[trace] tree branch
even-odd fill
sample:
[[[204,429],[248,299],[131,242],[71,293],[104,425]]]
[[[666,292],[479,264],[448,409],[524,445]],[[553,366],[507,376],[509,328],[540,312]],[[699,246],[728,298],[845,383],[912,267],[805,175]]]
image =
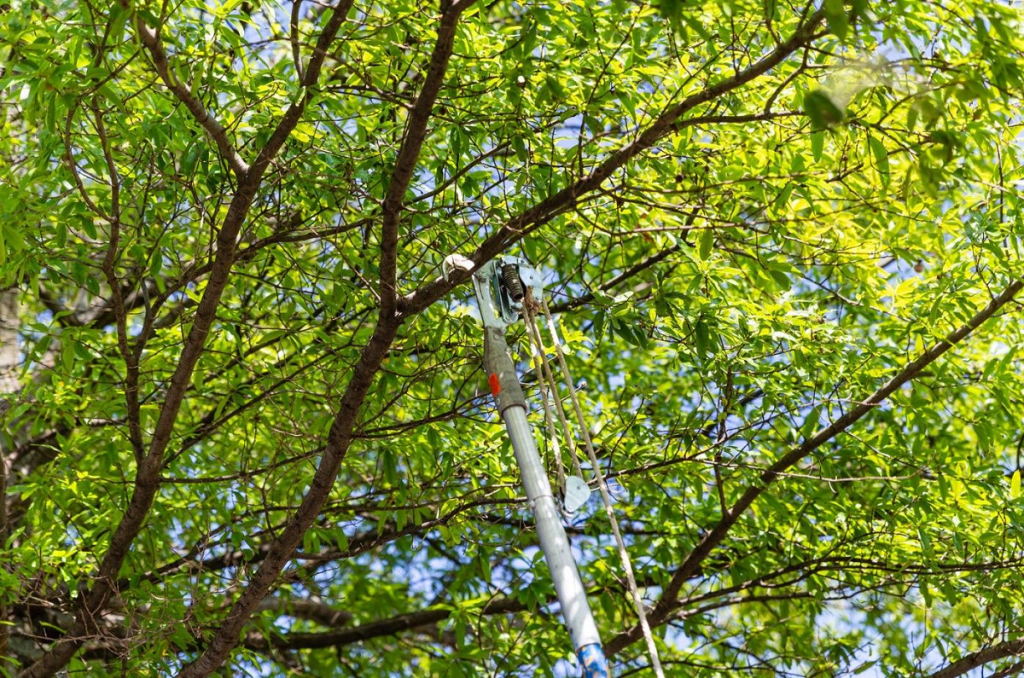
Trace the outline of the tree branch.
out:
[[[990,675],[989,678],[1007,678],[1024,671],[1024,661],[1020,661]]]
[[[944,340],[937,343],[891,378],[881,387],[833,422],[784,455],[761,474],[755,483],[746,489],[739,499],[693,549],[664,589],[661,599],[650,615],[651,625],[665,623],[676,607],[676,598],[684,583],[697,572],[702,562],[725,537],[741,516],[760,495],[779,478],[780,474],[853,425],[905,384],[980,326],[1005,305],[1024,287],[1024,282],[1014,281],[965,324],[953,332]],[[634,627],[629,631],[619,634],[606,647],[611,656],[640,637],[640,627]]]
[[[226,129],[214,118],[193,93],[187,84],[177,81],[172,73],[167,55],[164,49],[157,30],[149,27],[141,15],[136,12],[135,17],[136,29],[141,41],[151,56],[154,68],[165,85],[185,106],[189,110],[193,117],[207,132],[217,145],[218,150],[240,181],[244,178],[249,171],[249,167],[235,149],[228,138]],[[122,1],[122,7],[131,12],[130,4]]]
[[[925,678],[956,678],[984,664],[1003,658],[1017,656],[1024,654],[1024,639],[1005,642],[971,654],[928,676]],[[1024,662],[1014,665],[1017,671],[1024,667]]]
[[[258,604],[267,594],[327,500],[343,460],[352,442],[352,433],[365,397],[402,321],[394,312],[394,260],[397,256],[397,219],[403,197],[425,136],[426,126],[446,69],[459,14],[472,3],[463,2],[449,8],[443,15],[436,46],[422,91],[414,106],[393,175],[385,210],[381,263],[382,298],[381,311],[373,334],[353,372],[330,430],[324,452],[309,490],[289,523],[273,542],[267,555],[201,656],[181,670],[178,678],[205,678],[224,662],[238,641],[241,631]],[[320,70],[312,61],[306,72],[307,80]],[[391,279],[392,298],[390,302],[384,297]],[[263,167],[258,159],[253,170]]]
[[[91,103],[95,126],[110,177],[111,201],[109,245],[101,266],[111,291],[111,304],[115,319],[118,347],[125,364],[126,374],[123,382],[129,435],[136,463],[140,462],[144,454],[144,444],[141,426],[139,395],[139,365],[129,346],[127,324],[127,315],[120,284],[114,267],[119,254],[119,244],[121,225],[120,180],[116,166],[112,156],[104,122],[98,103],[94,99]]]
[[[272,648],[289,649],[310,649],[334,647],[340,647],[381,637],[389,636],[413,629],[441,622],[450,617],[454,610],[449,606],[441,608],[430,608],[352,627],[317,633],[290,633],[268,639],[247,639],[245,644],[247,648],[264,650]],[[520,612],[531,607],[514,599],[502,598],[490,602],[484,606],[480,612],[481,617]]]
[[[602,292],[607,292],[623,282],[632,278],[638,274],[664,260],[681,249],[681,245],[677,244],[647,257],[598,286],[597,289]],[[591,302],[595,296],[595,292],[589,291],[579,296],[557,304],[551,305],[549,309],[552,313],[560,313],[573,310]]]
[[[353,1],[342,0],[321,35],[303,82],[307,94],[290,107],[259,154],[252,168],[237,167],[239,185],[231,200],[216,240],[216,249],[207,284],[196,310],[193,322],[158,416],[147,454],[138,464],[132,495],[124,515],[112,534],[108,549],[101,562],[89,591],[80,598],[79,609],[71,630],[34,664],[21,673],[22,678],[40,678],[53,675],[69,661],[84,643],[96,618],[114,592],[118,573],[152,505],[159,487],[165,452],[196,365],[202,354],[232,267],[238,233],[256,196],[265,170],[298,122],[312,96],[310,88],[316,82],[326,53]],[[158,68],[167,72],[167,61],[157,35],[137,16],[136,21],[143,40],[150,48]],[[210,117],[196,116],[202,124],[212,124],[221,129]],[[386,351],[386,344],[381,349],[378,342],[377,366]],[[362,376],[367,388],[374,372]],[[397,325],[390,330],[393,338]],[[181,93],[192,95],[186,88]]]
[[[467,0],[451,7],[442,14],[435,45],[421,91],[412,106],[382,208],[381,258],[380,265],[380,292],[382,317],[394,316],[397,300],[397,258],[399,217],[403,206],[405,194],[414,172],[421,149],[426,137],[427,128],[439,90],[443,84],[452,50],[459,17],[463,10],[473,4],[473,0]]]
[[[612,173],[674,131],[710,119],[706,117],[680,119],[688,112],[744,85],[772,69],[813,39],[817,28],[824,18],[824,12],[819,10],[812,14],[789,39],[753,65],[687,98],[664,112],[632,142],[610,155],[589,174],[512,218],[485,240],[469,258],[474,266],[468,270],[457,268],[447,279],[439,277],[399,300],[398,311],[406,316],[418,313],[467,280],[481,266],[529,233],[575,206],[581,198],[599,187]],[[760,118],[765,114],[756,114],[753,118]]]
[[[268,611],[316,622],[328,627],[343,627],[352,619],[352,613],[337,609],[323,602],[308,599],[267,597],[257,607],[257,611]]]

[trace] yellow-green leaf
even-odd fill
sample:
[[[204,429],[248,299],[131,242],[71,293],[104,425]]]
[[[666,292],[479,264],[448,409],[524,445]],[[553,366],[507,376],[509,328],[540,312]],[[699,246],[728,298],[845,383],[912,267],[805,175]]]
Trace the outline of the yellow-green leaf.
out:
[[[710,257],[713,247],[713,242],[714,234],[712,229],[708,228],[702,231],[698,252],[701,260],[706,260]]]

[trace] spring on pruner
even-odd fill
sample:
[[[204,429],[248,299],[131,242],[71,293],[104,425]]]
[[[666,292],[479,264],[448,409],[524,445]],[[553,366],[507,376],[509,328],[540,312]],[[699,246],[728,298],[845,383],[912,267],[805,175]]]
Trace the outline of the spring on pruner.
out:
[[[502,266],[502,279],[509,295],[513,302],[519,303],[524,297],[524,292],[521,281],[516,266],[512,264],[506,264]]]

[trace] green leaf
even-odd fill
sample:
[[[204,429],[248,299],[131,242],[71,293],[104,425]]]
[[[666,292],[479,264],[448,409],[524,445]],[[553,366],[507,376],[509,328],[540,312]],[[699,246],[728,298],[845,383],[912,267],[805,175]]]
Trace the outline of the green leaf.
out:
[[[932,542],[930,537],[925,530],[925,528],[919,526],[917,530],[923,554],[924,554],[928,561],[935,561],[935,553],[933,549]]]
[[[593,336],[595,341],[599,341],[603,334],[606,320],[606,313],[603,311],[598,311],[594,318],[593,331]]]
[[[381,457],[383,462],[383,467],[384,477],[389,485],[394,486],[398,484],[399,478],[397,467],[397,458],[395,452],[390,448],[384,448],[381,453]]]
[[[829,95],[824,90],[818,89],[805,94],[803,101],[804,111],[811,121],[812,129],[819,130],[832,127],[845,120],[845,113],[834,103]]]
[[[699,245],[698,253],[701,260],[706,261],[711,255],[713,249],[714,239],[714,230],[709,227],[702,230]]]
[[[823,7],[825,14],[826,22],[831,33],[837,36],[841,41],[845,40],[848,31],[849,21],[846,11],[843,4],[843,0],[825,0]]]
[[[73,371],[75,359],[75,349],[74,344],[70,338],[64,338],[61,348],[61,360],[63,371],[65,375],[70,375]]]
[[[875,163],[875,167],[882,179],[884,185],[888,185],[890,178],[888,154],[884,144],[877,138],[869,135],[867,138],[869,147],[874,157]]]
[[[1019,468],[1012,475],[1010,483],[1010,490],[1009,492],[1011,500],[1017,500],[1021,495],[1021,472]]]
[[[813,160],[814,159],[816,163],[822,159],[825,137],[824,131],[819,130],[814,132],[810,136],[810,140]]]
[[[694,333],[695,339],[695,345],[699,356],[702,360],[705,359],[712,347],[712,339],[710,330],[706,321],[702,318],[697,322]]]
[[[697,19],[686,12],[681,12],[680,17],[682,24],[694,31],[702,40],[709,41],[713,40],[713,36],[707,29],[702,22]],[[678,26],[678,31],[682,31],[682,26]]]
[[[821,413],[821,405],[814,407],[808,414],[801,428],[801,435],[804,440],[808,439],[812,436],[819,426]]]
[[[673,31],[678,32],[681,28],[681,22],[683,18],[684,0],[659,0],[658,7],[662,17],[669,23]]]
[[[916,126],[918,118],[918,109],[916,105],[912,105],[908,108],[907,115],[907,120],[906,124],[908,131],[913,131]]]

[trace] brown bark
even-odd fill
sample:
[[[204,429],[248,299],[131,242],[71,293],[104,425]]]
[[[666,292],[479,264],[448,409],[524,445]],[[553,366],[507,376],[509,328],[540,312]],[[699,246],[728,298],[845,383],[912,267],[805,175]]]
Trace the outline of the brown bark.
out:
[[[780,476],[787,469],[795,465],[814,451],[846,430],[870,412],[904,384],[916,377],[923,369],[934,362],[959,342],[969,335],[1013,299],[1024,286],[1024,282],[1015,281],[966,323],[906,366],[879,388],[827,427],[821,430],[787,453],[762,473],[755,483],[750,486],[693,549],[676,571],[650,616],[651,625],[663,624],[668,621],[676,608],[676,599],[684,583],[698,571],[702,562],[724,539],[741,516]],[[635,626],[629,630],[616,636],[607,646],[608,655],[613,655],[640,638],[640,627]]]
[[[75,622],[66,635],[35,663],[20,674],[24,678],[40,678],[53,675],[69,661],[83,644],[93,622],[114,593],[118,572],[144,522],[157,494],[165,453],[195,368],[201,356],[231,271],[238,235],[260,186],[264,172],[300,119],[312,95],[309,87],[319,75],[325,52],[321,49],[312,58],[306,74],[307,93],[285,113],[252,167],[233,166],[240,177],[239,185],[230,203],[216,240],[215,256],[204,293],[196,309],[192,325],[173,375],[145,456],[139,462],[128,508],[111,536],[110,543],[94,577],[92,586],[81,598]],[[153,55],[157,71],[166,66],[166,57],[161,61],[162,50],[157,32],[145,25],[139,16],[136,25],[140,39]],[[332,42],[351,5],[352,0],[342,0],[321,35],[318,47]],[[199,115],[185,98],[183,102],[209,131],[210,119]],[[169,87],[179,98],[191,95],[164,78]]]
[[[451,53],[459,14],[473,3],[466,1],[449,7],[442,17],[435,46],[421,92],[418,96],[409,117],[402,145],[393,171],[388,195],[384,204],[380,266],[381,274],[381,309],[374,332],[354,371],[330,430],[327,443],[312,483],[296,513],[270,547],[267,555],[202,654],[178,673],[179,678],[203,678],[219,668],[237,644],[241,631],[261,600],[265,597],[327,501],[343,460],[352,442],[352,436],[361,406],[378,370],[386,355],[402,321],[395,313],[398,221],[404,195],[426,136],[426,126],[444,78]],[[307,78],[313,71],[312,66],[307,72]]]
[[[1004,642],[968,655],[942,669],[930,674],[925,678],[956,678],[987,663],[1008,657],[1024,655],[1024,638],[1019,640]],[[1018,671],[1024,668],[1024,664],[1017,664],[1013,667]]]

